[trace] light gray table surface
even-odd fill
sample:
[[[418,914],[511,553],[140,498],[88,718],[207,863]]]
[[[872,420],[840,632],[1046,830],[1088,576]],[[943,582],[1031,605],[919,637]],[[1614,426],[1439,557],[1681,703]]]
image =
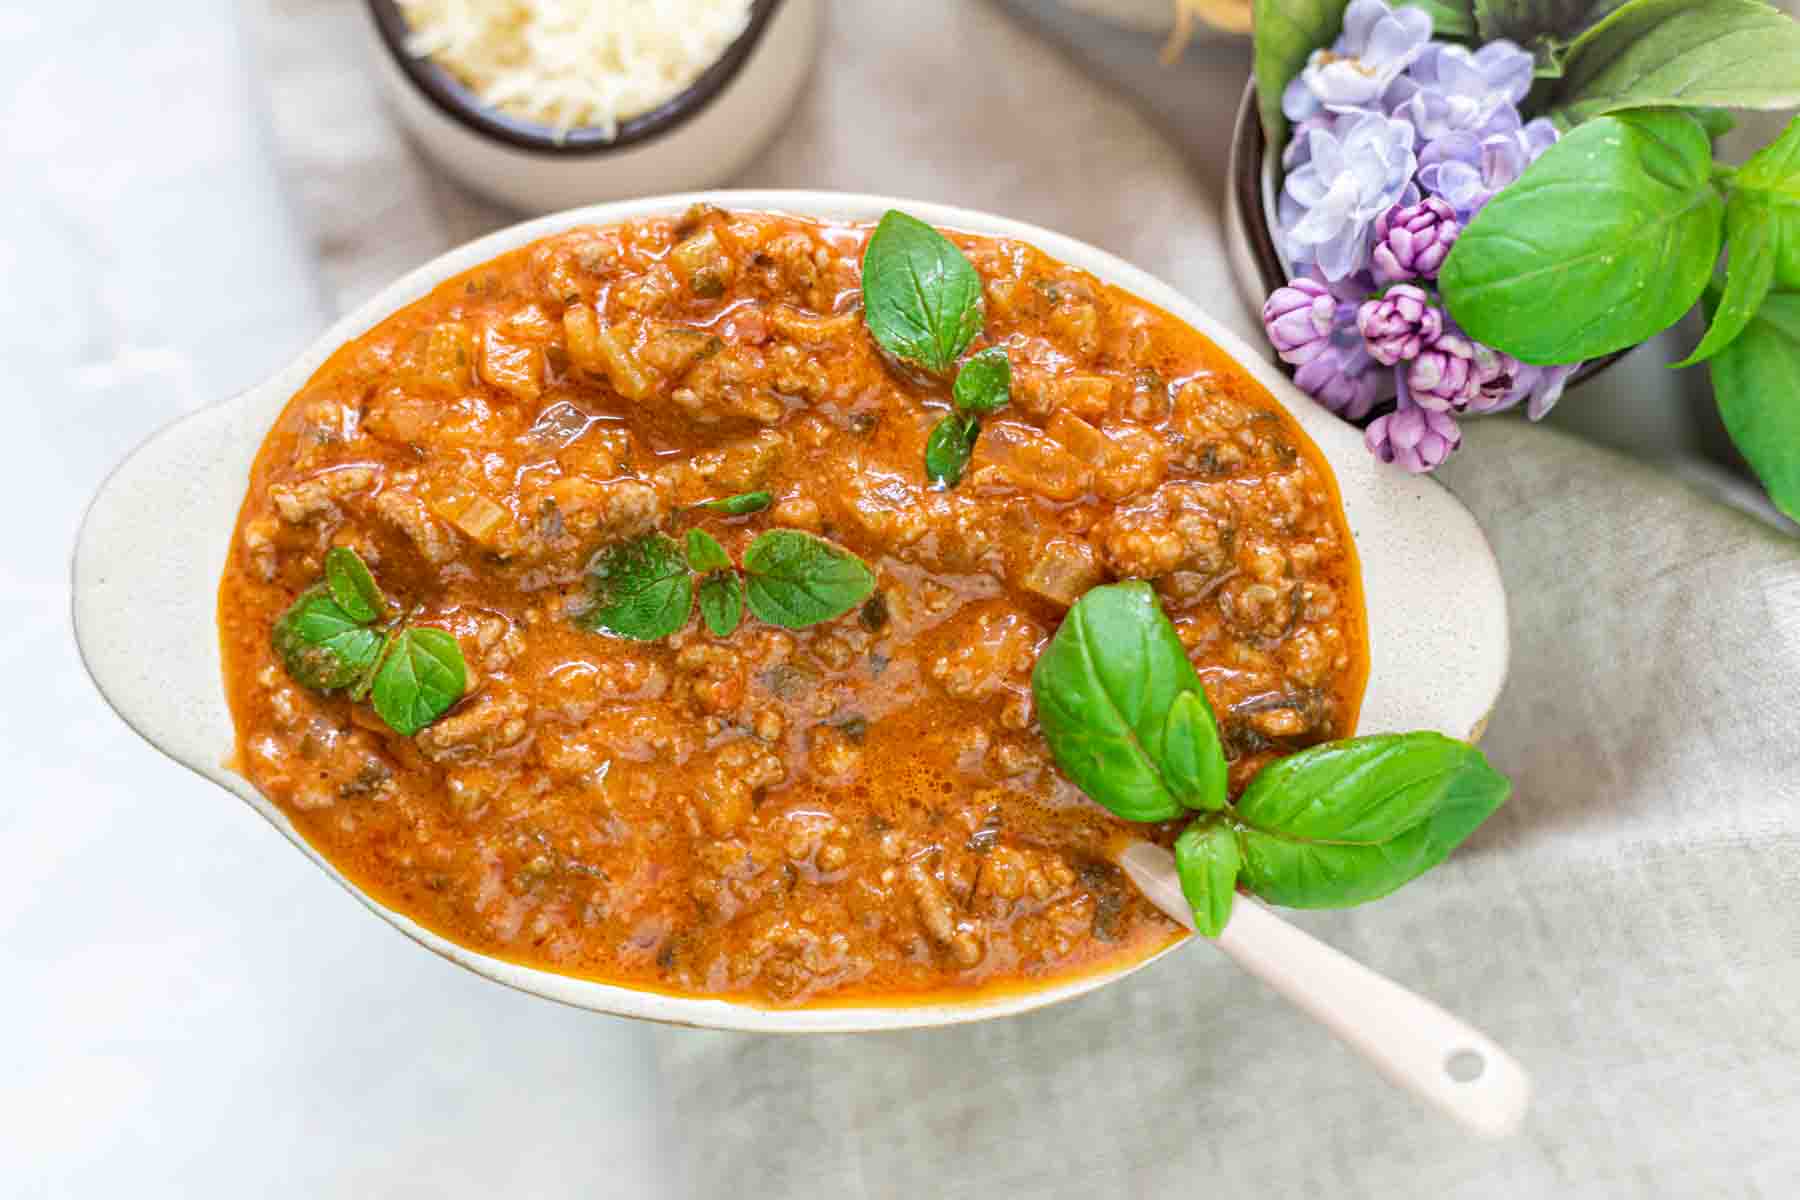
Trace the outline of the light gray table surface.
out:
[[[711,1045],[518,997],[413,949],[323,880],[241,804],[185,774],[125,731],[88,685],[68,635],[67,554],[85,501],[113,463],[158,425],[259,380],[320,331],[375,269],[320,238],[320,196],[281,167],[318,113],[280,109],[310,66],[260,73],[272,58],[249,14],[329,37],[324,6],[281,0],[247,8],[225,0],[14,0],[0,8],[0,278],[9,458],[0,486],[14,542],[0,562],[0,744],[11,782],[0,830],[0,1196],[712,1196],[734,1170],[707,1157],[708,1131],[689,1125]],[[1004,5],[1013,37],[1075,60],[1099,111],[1126,93],[1174,153],[1144,151],[1135,165],[1202,216],[1216,193],[1230,106],[1247,67],[1242,45],[1199,46],[1172,72],[1150,67],[1155,42],[1040,3]],[[1663,1130],[1660,1161],[1702,1190],[1742,1176],[1737,1194],[1794,1195],[1796,1160],[1773,1152],[1782,1117],[1797,1112],[1792,1037],[1764,1064],[1688,1039],[1666,1073],[1634,1064],[1629,1087],[1691,1086],[1710,1107],[1744,1102],[1749,1161],[1689,1161],[1707,1149]],[[1376,1099],[1371,1128],[1390,1138],[1414,1119],[1445,1173],[1418,1169],[1419,1195],[1530,1196],[1514,1179],[1582,1190],[1584,1145],[1540,1138],[1526,1157],[1459,1156],[1443,1129],[1389,1098]],[[1670,384],[1649,351],[1589,406],[1588,426],[1653,458],[1699,447],[1691,383]],[[804,1167],[835,1144],[816,1127],[756,1129],[756,1080],[741,1072],[718,1083],[746,1099],[729,1132],[740,1155],[765,1137],[769,1170],[788,1195],[896,1195],[883,1181]],[[1240,1119],[1304,1080],[1270,1077],[1228,1055],[1206,1069]],[[1632,1122],[1679,1109],[1674,1096],[1644,1110],[1617,1096],[1600,1153],[1633,1195],[1658,1192],[1656,1172],[1620,1173]],[[1658,986],[1653,949],[1634,941],[1630,963],[1594,962],[1583,986]],[[1501,470],[1469,483],[1491,503],[1524,513],[1548,503]],[[1087,182],[1019,179],[1022,214],[1056,220],[1056,194]],[[1763,982],[1757,955],[1735,950],[1717,986],[1745,1003]],[[1342,1056],[1320,1059],[1320,1085],[1341,1093],[1380,1086]],[[779,1043],[739,1060],[753,1072],[833,1052]],[[1766,826],[1792,866],[1794,825],[1759,817],[1730,826],[1725,843]],[[1244,982],[1214,971],[1203,977],[1214,998],[1273,1007]],[[424,197],[481,224],[482,207],[447,188]],[[1601,835],[1579,821],[1561,852],[1576,864]],[[1613,1061],[1599,1044],[1580,1055],[1585,1087]],[[1095,1173],[1087,1195],[1124,1194],[1127,1175]],[[1359,1155],[1353,1130],[1333,1135],[1334,1162]],[[956,1109],[923,1115],[953,1145]],[[1399,925],[1425,921],[1424,900],[1392,908]],[[1741,910],[1715,906],[1708,933],[1721,936]],[[1267,1018],[1296,1039],[1318,1036],[1285,1013]],[[1554,688],[1554,664],[1526,662],[1527,679]],[[1104,242],[1130,221],[1069,231]],[[1502,561],[1532,540],[1516,530],[1501,540]],[[1038,1174],[1013,1194],[1061,1194]],[[1676,973],[1682,995],[1704,995],[1707,981]],[[753,182],[784,181],[779,151]],[[1054,1034],[1044,1020],[993,1038]],[[1595,1011],[1636,1002],[1588,991]],[[1579,770],[1581,747],[1569,742],[1561,768]],[[942,1038],[907,1053],[951,1053]],[[1367,925],[1333,925],[1354,942]],[[1514,846],[1510,826],[1488,848]],[[924,55],[923,37],[895,50]]]

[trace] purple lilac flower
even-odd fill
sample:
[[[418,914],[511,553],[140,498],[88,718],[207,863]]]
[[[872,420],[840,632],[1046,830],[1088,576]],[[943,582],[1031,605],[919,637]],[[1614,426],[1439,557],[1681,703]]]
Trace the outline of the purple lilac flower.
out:
[[[1371,263],[1375,279],[1382,284],[1417,278],[1433,280],[1462,229],[1450,204],[1433,195],[1414,205],[1392,209],[1378,218],[1375,227]]]
[[[1323,110],[1372,107],[1392,82],[1429,47],[1432,27],[1429,15],[1415,8],[1390,9],[1382,0],[1352,0],[1344,12],[1342,32],[1329,50],[1314,50],[1301,74],[1290,82],[1283,95],[1283,111],[1293,123],[1303,122]]]
[[[1521,399],[1527,402],[1527,417],[1533,421],[1541,420],[1557,403],[1569,378],[1582,364],[1576,363],[1550,366],[1536,366],[1519,363],[1514,380],[1514,392],[1510,402],[1515,406]]]
[[[1399,369],[1399,375],[1417,407],[1439,412],[1463,411],[1475,397],[1480,384],[1474,366],[1474,348],[1469,339],[1457,332],[1447,330]]]
[[[1427,410],[1409,402],[1406,389],[1402,380],[1399,404],[1395,411],[1378,418],[1369,425],[1365,435],[1365,445],[1382,462],[1397,464],[1414,473],[1429,472],[1441,464],[1461,445],[1461,433],[1453,417],[1445,412]]]
[[[1438,340],[1443,328],[1442,314],[1423,290],[1413,285],[1399,284],[1389,289],[1384,296],[1366,301],[1357,312],[1357,325],[1371,356],[1384,365],[1391,366],[1415,357]]]
[[[1270,341],[1282,359],[1290,364],[1302,365],[1312,360],[1328,346],[1331,333],[1337,323],[1336,316],[1339,303],[1324,283],[1304,276],[1273,292],[1263,306],[1263,319]]]
[[[1477,414],[1487,414],[1506,410],[1516,406],[1520,398],[1515,382],[1521,365],[1517,359],[1478,342],[1471,342],[1476,383],[1475,395],[1467,404],[1466,412]]]
[[[1482,136],[1518,126],[1517,104],[1524,99],[1532,83],[1536,66],[1532,55],[1515,44],[1503,39],[1490,42],[1472,52],[1460,46],[1432,43],[1408,68],[1405,78],[1390,85],[1382,100],[1391,112],[1412,122],[1421,138],[1430,141],[1458,131]]]
[[[1309,133],[1309,160],[1288,175],[1282,194],[1280,221],[1285,230],[1284,251],[1297,275],[1315,264],[1327,280],[1336,281],[1364,268],[1368,260],[1370,230],[1376,219],[1395,205],[1416,203],[1418,192],[1411,180],[1418,164],[1413,151],[1413,129],[1408,123],[1367,112],[1347,121],[1339,130],[1316,128]]]
[[[1360,340],[1352,345],[1335,340],[1325,351],[1295,371],[1295,384],[1328,408],[1348,420],[1359,420],[1367,416],[1381,395],[1383,384],[1389,373],[1378,369]]]
[[[1552,123],[1540,118],[1518,128],[1481,137],[1465,132],[1451,133],[1427,143],[1419,155],[1419,183],[1426,191],[1443,199],[1464,220],[1477,211],[1496,193],[1517,180],[1524,171],[1558,136]]]

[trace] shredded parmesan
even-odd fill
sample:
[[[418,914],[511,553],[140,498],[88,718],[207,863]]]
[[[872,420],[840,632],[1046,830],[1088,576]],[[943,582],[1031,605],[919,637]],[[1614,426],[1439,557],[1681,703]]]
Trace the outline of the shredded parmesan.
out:
[[[692,84],[748,26],[751,0],[399,0],[412,32],[407,46],[415,56],[430,57],[457,76],[487,104],[509,114],[550,127],[562,135],[575,128],[593,128],[613,137],[619,123],[658,107]]]

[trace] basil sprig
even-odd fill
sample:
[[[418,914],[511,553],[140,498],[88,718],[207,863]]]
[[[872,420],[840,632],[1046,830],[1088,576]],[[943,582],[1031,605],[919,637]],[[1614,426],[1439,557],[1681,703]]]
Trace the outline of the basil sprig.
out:
[[[588,573],[595,603],[579,620],[587,628],[638,640],[660,640],[684,626],[693,606],[696,576],[702,620],[715,636],[726,637],[740,625],[745,607],[763,623],[799,629],[836,619],[864,602],[874,590],[875,574],[859,557],[824,539],[795,529],[770,529],[757,536],[744,553],[741,575],[718,540],[701,529],[687,532],[685,551],[666,535],[656,532],[607,547],[596,555]]]
[[[982,326],[984,317],[980,277],[973,266],[955,245],[929,225],[895,209],[881,219],[865,250],[862,277],[865,322],[877,343],[894,358],[939,377],[949,373]],[[935,425],[928,438],[925,455],[926,476],[941,487],[954,487],[967,467],[980,431],[979,416],[1004,408],[1010,395],[1011,368],[1005,349],[994,345],[971,356],[956,373],[952,388],[952,410]]]
[[[1439,863],[1504,801],[1510,786],[1473,746],[1430,732],[1370,736],[1316,746],[1273,764],[1258,774],[1234,805],[1226,800],[1227,764],[1210,707],[1178,636],[1146,583],[1132,582],[1093,588],[1075,604],[1033,670],[1032,685],[1043,733],[1058,767],[1091,798],[1128,820],[1163,821],[1192,809],[1201,812],[1175,842],[1177,871],[1200,933],[1216,937],[1226,925],[1237,885],[1276,904],[1304,908],[1349,906],[1384,896]]]
[[[388,601],[359,555],[345,547],[335,547],[325,554],[323,581],[302,593],[274,624],[271,643],[291,677],[303,686],[323,693],[346,691],[355,702],[371,694],[376,713],[395,731],[410,737],[448,711],[466,691],[466,665],[455,637],[441,629],[408,625],[398,618],[382,628],[376,624],[389,609]]]

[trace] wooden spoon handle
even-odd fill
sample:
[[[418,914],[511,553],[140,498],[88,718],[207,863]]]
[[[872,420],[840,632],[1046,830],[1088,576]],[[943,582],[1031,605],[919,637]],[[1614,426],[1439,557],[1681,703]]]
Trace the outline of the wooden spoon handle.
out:
[[[1442,1009],[1285,922],[1258,901],[1241,894],[1236,897],[1231,918],[1215,944],[1233,960],[1318,1021],[1395,1083],[1434,1105],[1472,1131],[1487,1137],[1503,1137],[1517,1129],[1529,1104],[1532,1082],[1522,1066],[1488,1037]],[[1169,916],[1193,929],[1193,916],[1181,892],[1172,854],[1159,846],[1137,842],[1120,855],[1120,864],[1147,898]]]

